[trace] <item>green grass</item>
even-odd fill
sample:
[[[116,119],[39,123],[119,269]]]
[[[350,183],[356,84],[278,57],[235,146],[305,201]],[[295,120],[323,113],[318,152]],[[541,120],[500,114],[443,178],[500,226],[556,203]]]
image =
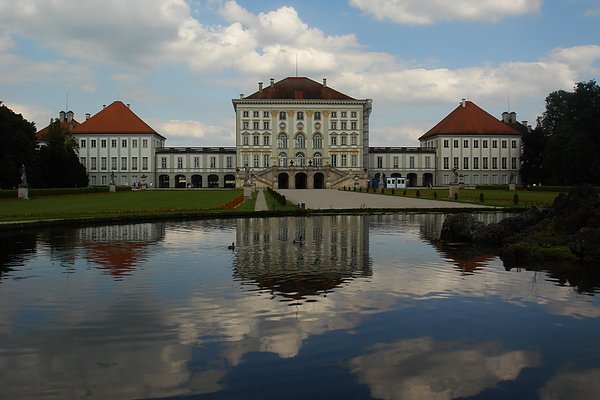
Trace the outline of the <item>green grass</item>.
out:
[[[29,200],[21,200],[13,199],[0,201],[0,222],[55,219],[103,218],[161,214],[178,214],[217,211],[228,212],[232,209],[219,209],[242,193],[242,190],[213,190],[199,191],[191,190],[167,191],[149,190],[147,191],[135,191],[62,196],[53,196],[33,198]],[[254,202],[246,200],[235,211],[247,208],[254,209]]]
[[[473,189],[460,189],[458,201],[466,203],[481,204],[489,206],[508,207],[525,207],[551,205],[560,192],[548,191],[533,191],[521,190],[511,191],[507,190]],[[411,188],[406,190],[406,197],[415,197],[418,189],[421,198],[426,199],[436,199],[433,192],[437,193],[437,200],[446,200],[455,201],[452,199],[448,199],[448,189],[435,189]],[[396,196],[402,196],[405,189],[394,189]],[[519,198],[519,203],[515,206],[513,199],[515,193],[517,193]],[[385,189],[385,195],[391,195],[391,189]],[[484,196],[484,202],[480,203],[480,195],[482,192]],[[381,193],[381,190],[377,190],[376,193]]]

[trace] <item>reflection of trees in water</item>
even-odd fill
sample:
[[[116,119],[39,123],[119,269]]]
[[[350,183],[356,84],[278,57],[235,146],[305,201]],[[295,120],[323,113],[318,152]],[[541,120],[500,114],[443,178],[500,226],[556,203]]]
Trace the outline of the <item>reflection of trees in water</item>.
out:
[[[23,265],[26,261],[28,255],[36,253],[37,236],[37,232],[33,231],[19,231],[17,232],[8,232],[0,235],[0,282],[4,279],[6,274],[13,270],[15,267]]]
[[[332,216],[304,217],[300,218],[290,217],[262,219],[238,219],[236,256],[233,264],[235,277],[244,281],[250,281],[261,289],[270,290],[275,294],[288,299],[299,300],[307,296],[324,294],[357,277],[366,277],[372,274],[368,242],[369,219],[365,216],[336,215]]]

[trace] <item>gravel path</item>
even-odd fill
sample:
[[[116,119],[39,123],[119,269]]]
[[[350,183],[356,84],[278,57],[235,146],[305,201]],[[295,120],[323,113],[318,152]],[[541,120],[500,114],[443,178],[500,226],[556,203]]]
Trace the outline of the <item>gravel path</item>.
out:
[[[444,201],[423,199],[367,193],[342,191],[331,189],[278,189],[277,191],[284,195],[289,200],[297,204],[301,203],[305,203],[307,209],[347,209],[370,208],[377,209],[381,208],[396,209],[467,208],[491,208],[487,206],[448,201]]]

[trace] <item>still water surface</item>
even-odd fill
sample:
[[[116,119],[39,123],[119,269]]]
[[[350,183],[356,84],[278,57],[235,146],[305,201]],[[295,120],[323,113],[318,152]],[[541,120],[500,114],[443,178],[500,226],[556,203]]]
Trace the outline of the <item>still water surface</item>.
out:
[[[134,398],[267,399],[454,399],[597,399],[600,392],[600,308],[597,283],[583,271],[566,276],[516,269],[506,270],[501,260],[491,255],[444,249],[436,243],[444,216],[440,214],[387,215],[223,220],[65,228],[0,235],[0,399],[130,399]],[[235,241],[235,250],[226,248]]]

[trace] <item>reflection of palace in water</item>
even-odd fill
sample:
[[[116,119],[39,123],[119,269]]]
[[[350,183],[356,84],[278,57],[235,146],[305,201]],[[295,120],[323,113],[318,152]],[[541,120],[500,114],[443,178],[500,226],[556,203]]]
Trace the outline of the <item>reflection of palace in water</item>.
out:
[[[259,218],[241,219],[237,220],[237,245],[235,249],[234,274],[237,279],[253,281],[262,289],[267,289],[288,299],[301,300],[303,296],[325,294],[347,281],[357,277],[366,277],[372,274],[369,252],[369,216],[336,215],[334,216]]]
[[[116,278],[127,274],[147,258],[148,247],[163,238],[165,234],[165,225],[156,223],[145,223],[143,224],[99,226],[86,227],[78,230],[78,237],[85,252],[86,259],[99,265],[99,268],[107,271]]]

